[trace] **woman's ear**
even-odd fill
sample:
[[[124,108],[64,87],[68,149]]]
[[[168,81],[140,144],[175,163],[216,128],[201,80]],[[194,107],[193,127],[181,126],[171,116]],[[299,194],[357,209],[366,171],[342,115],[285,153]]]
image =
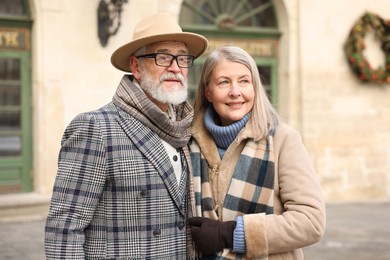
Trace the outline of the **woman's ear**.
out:
[[[212,104],[210,91],[207,86],[205,89],[205,97],[206,99],[210,104],[211,102]]]

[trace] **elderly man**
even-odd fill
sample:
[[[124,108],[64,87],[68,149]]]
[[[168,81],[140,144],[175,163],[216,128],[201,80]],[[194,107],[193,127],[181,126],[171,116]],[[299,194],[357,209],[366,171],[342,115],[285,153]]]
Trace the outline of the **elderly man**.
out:
[[[142,20],[135,27],[132,40],[115,51],[110,60],[115,67],[133,75],[124,75],[113,98],[112,102],[94,111],[78,115],[65,130],[58,162],[58,170],[45,229],[45,247],[47,259],[186,259],[186,214],[193,212],[193,197],[187,144],[190,137],[190,125],[193,115],[193,110],[187,102],[187,73],[195,58],[199,57],[207,48],[208,42],[202,35],[184,32],[170,15],[165,13],[158,13]]]

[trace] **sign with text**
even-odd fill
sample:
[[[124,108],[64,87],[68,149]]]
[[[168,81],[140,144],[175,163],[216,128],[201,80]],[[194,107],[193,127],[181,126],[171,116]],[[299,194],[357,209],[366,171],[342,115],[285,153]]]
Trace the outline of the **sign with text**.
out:
[[[6,28],[0,27],[0,50],[29,50],[30,48],[30,33],[28,29],[16,28]]]
[[[221,47],[225,45],[233,45],[241,48],[245,50],[252,56],[256,57],[260,57],[277,58],[277,41],[260,39],[224,39],[208,38],[209,44],[208,51],[205,53],[208,53],[217,48]]]

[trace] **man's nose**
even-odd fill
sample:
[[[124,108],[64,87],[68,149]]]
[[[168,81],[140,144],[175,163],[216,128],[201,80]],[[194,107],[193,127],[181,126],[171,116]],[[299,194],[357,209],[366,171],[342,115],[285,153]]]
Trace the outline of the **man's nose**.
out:
[[[171,64],[168,68],[167,66],[167,70],[177,72],[178,72],[182,69],[178,66],[177,60],[175,59],[173,59]]]

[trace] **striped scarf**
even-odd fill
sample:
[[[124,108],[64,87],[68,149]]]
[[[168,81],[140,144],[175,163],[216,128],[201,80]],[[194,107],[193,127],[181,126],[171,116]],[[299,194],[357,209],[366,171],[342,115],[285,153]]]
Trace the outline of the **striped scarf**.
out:
[[[181,148],[187,145],[191,135],[190,126],[193,116],[193,110],[190,104],[186,102],[174,107],[175,116],[177,121],[173,121],[150,100],[141,89],[134,84],[130,75],[124,75],[113,98],[113,103],[141,122],[147,126],[161,138],[176,148]]]
[[[194,141],[190,144],[191,157],[193,168],[196,209],[197,215],[207,217],[221,221],[234,220],[236,216],[259,213],[273,214],[273,209],[274,185],[275,171],[273,145],[274,129],[269,133],[266,138],[256,141],[256,134],[252,133],[251,127],[244,127],[239,133],[235,141],[230,145],[221,161],[218,157],[218,153],[216,145],[206,128],[202,119],[203,115],[199,115],[194,120],[192,127]],[[245,259],[244,256],[229,252],[228,259]],[[225,259],[220,251],[220,256],[213,259]],[[229,167],[224,167],[232,163],[233,168],[229,172]],[[238,158],[233,158],[233,154],[239,152]]]
[[[176,148],[182,148],[183,154],[183,166],[190,165],[190,157],[188,147],[188,143],[191,136],[190,126],[193,116],[193,110],[189,103],[185,102],[179,105],[174,107],[176,121],[173,121],[153,103],[149,99],[140,88],[133,83],[131,75],[124,75],[113,98],[113,103],[147,126],[161,138]],[[192,167],[184,167],[188,170],[188,174],[186,202],[186,213],[188,218],[196,215],[195,210],[194,190],[192,176]],[[198,259],[194,244],[191,238],[190,229],[187,225],[187,259]]]

